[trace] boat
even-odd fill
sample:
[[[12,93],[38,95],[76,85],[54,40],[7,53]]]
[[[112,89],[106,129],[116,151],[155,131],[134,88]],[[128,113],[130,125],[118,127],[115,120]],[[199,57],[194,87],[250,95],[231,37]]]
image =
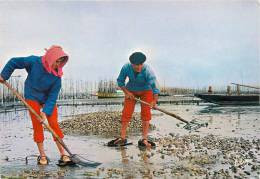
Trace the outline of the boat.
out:
[[[166,97],[164,96],[170,96],[169,92],[168,91],[165,86],[165,80],[164,82],[164,86],[160,89],[160,94],[159,92],[158,96]]]
[[[160,93],[157,95],[162,96],[170,96],[170,94],[168,93],[166,93],[162,92],[164,93]]]
[[[231,94],[229,86],[226,94],[213,94],[211,90],[211,86],[209,89],[210,92],[206,93],[198,93],[193,95],[207,102],[216,104],[221,105],[260,105],[260,95],[259,91],[253,94],[240,94],[240,92],[239,87],[241,86],[245,87],[252,88],[259,90],[260,88],[251,86],[238,84],[234,83],[230,83],[237,85],[237,92],[239,92],[235,94]]]
[[[260,95],[244,95],[246,94],[240,95],[233,95],[217,94],[195,94],[194,96],[198,97],[199,98],[208,102],[213,103],[220,105],[260,105],[259,96]]]
[[[97,95],[98,99],[109,98],[124,98],[124,96],[125,96],[123,91],[121,90],[117,90],[114,92],[97,92],[96,97]]]

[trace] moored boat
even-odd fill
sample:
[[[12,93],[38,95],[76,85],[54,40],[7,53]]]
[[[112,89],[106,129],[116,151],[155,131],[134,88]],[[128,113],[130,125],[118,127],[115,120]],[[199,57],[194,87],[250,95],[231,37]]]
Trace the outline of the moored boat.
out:
[[[122,90],[116,90],[114,93],[110,92],[99,92],[95,95],[98,96],[99,99],[106,98],[124,98],[125,95],[124,94]]]
[[[213,94],[211,86],[210,85],[208,93],[205,93],[195,94],[193,95],[205,101],[216,104],[221,105],[260,105],[260,95],[259,90],[260,88],[251,86],[238,84],[234,83],[230,83],[237,86],[237,93],[235,94],[231,94],[230,86],[227,87],[227,93],[225,94]],[[244,94],[240,92],[240,86],[251,88],[258,90],[253,94]]]
[[[208,102],[217,104],[222,105],[260,105],[259,96],[259,94],[245,95],[247,94],[235,95],[217,94],[195,94],[195,96],[199,98]]]

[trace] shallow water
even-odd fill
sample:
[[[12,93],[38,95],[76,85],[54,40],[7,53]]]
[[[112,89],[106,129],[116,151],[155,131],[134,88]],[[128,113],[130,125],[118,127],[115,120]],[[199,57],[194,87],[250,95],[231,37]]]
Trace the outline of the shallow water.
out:
[[[193,119],[198,119],[202,121],[207,121],[210,125],[206,128],[201,128],[197,131],[190,133],[182,128],[183,124],[179,121],[171,117],[164,114],[160,115],[154,115],[151,122],[158,128],[149,134],[153,139],[169,135],[171,133],[182,135],[187,134],[197,134],[203,136],[210,134],[222,137],[242,137],[245,139],[260,139],[260,106],[225,107],[205,105],[170,105],[166,104],[158,106],[178,115],[189,121]],[[80,167],[68,168],[60,168],[56,166],[59,156],[50,134],[45,131],[45,145],[46,153],[51,160],[50,165],[45,167],[37,166],[35,158],[31,159],[27,166],[25,163],[25,157],[34,154],[38,155],[37,149],[32,139],[32,127],[31,122],[26,111],[15,111],[17,112],[3,113],[0,114],[0,173],[4,175],[15,176],[21,171],[26,170],[32,170],[57,173],[61,172],[69,178],[74,177],[81,177],[84,175],[96,174],[96,169]],[[120,172],[124,173],[124,177],[142,178],[145,175],[140,175],[140,173],[162,168],[175,160],[172,158],[167,158],[153,157],[147,158],[147,152],[150,156],[155,151],[140,151],[137,146],[137,141],[141,138],[140,134],[129,136],[129,140],[135,144],[130,146],[125,149],[108,148],[103,145],[114,137],[113,135],[108,138],[97,136],[65,136],[64,141],[73,153],[75,153],[94,161],[102,162],[100,174],[93,178],[111,177],[108,172],[102,172],[102,168],[120,168]],[[71,115],[102,111],[118,111],[122,110],[122,106],[118,105],[112,106],[80,106],[76,107],[68,106],[59,107],[59,121],[67,119]],[[136,111],[140,111],[140,106],[136,106]],[[153,111],[153,114],[162,114],[157,111]],[[259,162],[259,154],[257,159]]]

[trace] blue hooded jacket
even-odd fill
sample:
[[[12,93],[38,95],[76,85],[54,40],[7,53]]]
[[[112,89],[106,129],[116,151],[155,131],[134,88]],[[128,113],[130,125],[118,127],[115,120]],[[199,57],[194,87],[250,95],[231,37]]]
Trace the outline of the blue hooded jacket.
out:
[[[56,102],[59,92],[61,88],[61,78],[52,74],[53,73],[48,73],[43,66],[42,61],[40,56],[31,56],[27,57],[19,57],[10,59],[3,69],[1,73],[1,75],[4,80],[8,80],[15,69],[26,69],[28,75],[25,81],[24,93],[25,99],[35,100],[41,104],[45,104],[42,111],[47,115],[51,115],[56,104]]]

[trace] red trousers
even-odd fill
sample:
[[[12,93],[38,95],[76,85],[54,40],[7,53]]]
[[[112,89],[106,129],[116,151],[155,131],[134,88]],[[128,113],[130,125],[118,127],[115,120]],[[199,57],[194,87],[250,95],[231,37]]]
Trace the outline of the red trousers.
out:
[[[29,111],[31,117],[34,133],[33,138],[34,136],[34,141],[37,143],[42,143],[44,140],[43,126],[42,125],[39,121],[37,117],[31,112]],[[63,133],[60,128],[58,122],[58,117],[57,106],[55,106],[53,112],[50,116],[47,116],[47,119],[50,126],[59,137],[62,138],[64,137]],[[36,101],[32,100],[26,100],[27,103],[39,114],[40,114],[40,110],[43,106]],[[56,140],[53,136],[54,141]]]
[[[125,98],[123,111],[122,112],[122,116],[121,121],[124,122],[128,122],[130,121],[135,108],[136,100],[129,99]],[[152,90],[147,90],[145,91],[137,91],[139,92],[131,91],[129,92],[133,93],[136,97],[140,97],[143,101],[150,103],[153,101],[153,94]],[[141,118],[143,121],[147,121],[151,120],[151,109],[148,105],[144,104],[141,103]]]

